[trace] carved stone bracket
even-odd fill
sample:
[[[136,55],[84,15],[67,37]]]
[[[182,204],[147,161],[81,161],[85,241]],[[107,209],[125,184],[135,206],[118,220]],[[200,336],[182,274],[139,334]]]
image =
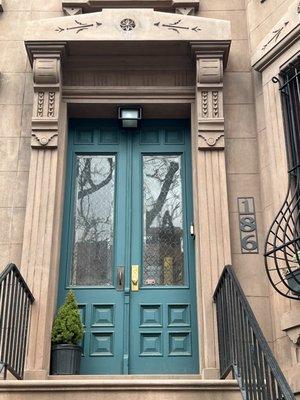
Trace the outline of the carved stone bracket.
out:
[[[296,345],[300,346],[300,309],[298,308],[293,310],[292,310],[284,314],[281,321],[281,326],[282,330],[286,332],[288,336],[293,343],[295,345]]]
[[[197,108],[198,130],[198,148],[202,150],[224,149],[225,144],[224,139],[224,126],[223,103],[223,63],[222,58],[206,58],[203,56],[197,56],[197,83],[196,94]]]
[[[175,10],[176,15],[177,14],[188,15],[195,15],[195,7],[179,7],[175,8]]]
[[[32,124],[32,134],[31,147],[57,148],[59,112],[61,99],[61,58],[59,53],[42,56],[41,55],[33,56],[33,70],[34,92]]]
[[[83,11],[81,7],[63,7],[63,9],[64,15],[69,16],[79,15],[82,14],[82,10]]]

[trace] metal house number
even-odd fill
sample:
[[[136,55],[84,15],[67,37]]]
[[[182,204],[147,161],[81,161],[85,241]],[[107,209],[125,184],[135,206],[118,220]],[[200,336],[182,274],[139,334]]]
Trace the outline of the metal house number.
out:
[[[250,197],[245,197],[241,198],[238,198],[239,223],[241,243],[241,250],[242,254],[253,253],[258,253],[258,241],[255,210],[254,198]]]

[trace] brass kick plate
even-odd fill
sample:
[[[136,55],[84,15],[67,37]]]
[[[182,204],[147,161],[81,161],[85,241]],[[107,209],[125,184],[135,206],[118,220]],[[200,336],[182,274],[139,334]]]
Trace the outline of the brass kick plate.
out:
[[[139,265],[132,265],[131,268],[131,291],[138,291],[139,289]]]

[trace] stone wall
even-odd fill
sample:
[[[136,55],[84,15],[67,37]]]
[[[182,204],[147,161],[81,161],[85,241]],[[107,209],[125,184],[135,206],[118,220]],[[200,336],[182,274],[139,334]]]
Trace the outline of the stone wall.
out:
[[[263,222],[262,233],[265,238],[269,228],[284,200],[287,189],[287,166],[281,101],[278,83],[271,82],[273,77],[277,77],[282,67],[300,51],[300,44],[298,39],[292,47],[286,46],[279,56],[275,56],[269,64],[262,68],[262,72],[253,71],[254,93],[255,97],[260,178],[261,182],[261,203],[263,215]],[[297,354],[297,345],[293,344],[286,334],[283,321],[288,318],[289,313],[300,312],[299,302],[293,300],[291,301],[281,296],[269,285],[269,295],[272,315],[273,349],[280,365],[285,371],[294,388],[299,390],[299,383],[300,360]],[[258,58],[253,55],[262,50],[261,42],[266,44],[270,38],[268,35],[276,30],[275,26],[289,11],[289,7],[293,4],[293,19],[296,19],[298,3],[293,0],[266,1],[262,4],[255,0],[246,0],[246,6],[248,25],[248,34],[251,54],[256,63]],[[285,34],[284,29],[279,39],[275,41],[279,45],[280,41]],[[291,21],[286,17],[287,26],[291,26]]]
[[[26,22],[30,20],[45,18],[62,15],[60,0],[49,1],[37,0],[6,0],[2,2],[4,12],[0,14],[0,116],[0,244],[0,268],[4,268],[8,262],[13,262],[20,266],[27,191],[27,186],[30,156],[30,124],[32,108],[32,76],[23,41]]]
[[[264,241],[261,200],[260,195],[260,178],[255,110],[254,90],[249,50],[250,40],[247,29],[247,17],[244,0],[221,1],[201,0],[199,14],[204,17],[227,19],[231,21],[232,41],[228,65],[224,77],[224,100],[226,151],[227,172],[229,203],[232,253],[232,262],[242,286],[268,340],[272,342],[272,326],[269,322],[271,317],[268,305],[268,283],[264,269],[263,251]],[[254,197],[259,239],[259,254],[241,254],[237,197]],[[262,6],[258,1],[254,0],[257,6]]]
[[[268,33],[272,28],[281,18],[284,14],[289,6],[293,3],[293,0],[267,0],[261,4],[260,0],[245,0],[245,4],[247,13],[248,22],[248,26],[249,42],[251,51],[252,53],[261,41]]]

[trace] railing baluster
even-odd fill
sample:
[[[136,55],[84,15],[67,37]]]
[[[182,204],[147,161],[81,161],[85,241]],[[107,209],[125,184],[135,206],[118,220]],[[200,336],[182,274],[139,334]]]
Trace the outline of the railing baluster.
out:
[[[241,335],[240,336],[242,352],[243,360],[240,366],[241,374],[242,378],[244,382],[245,389],[248,393],[250,381],[249,382],[248,361],[248,356],[246,344],[245,323],[243,309],[242,307],[239,299],[237,293],[236,294],[238,301],[238,308],[239,320],[238,320],[240,327],[241,331]]]
[[[23,344],[24,348],[26,347],[27,343],[28,325],[29,323],[29,318],[30,304],[29,299],[26,299],[26,307],[24,325]],[[22,376],[24,371],[25,357],[25,352],[23,352],[21,353],[20,362],[20,371],[22,372]]]
[[[5,303],[4,299],[6,298],[7,285],[7,281],[8,277],[6,277],[1,283],[1,288],[0,307],[0,355],[0,362],[3,362],[3,347],[4,343],[5,327],[4,325],[5,321],[5,317],[4,313],[5,307]]]
[[[264,366],[265,376],[266,386],[265,384],[267,396],[267,400],[271,399],[271,394],[270,377],[270,369],[266,360],[264,356],[263,357],[263,362]]]
[[[233,361],[233,364],[236,365],[237,353],[235,346],[235,343],[236,329],[233,318],[234,318],[234,305],[232,289],[231,281],[227,279],[228,302],[229,308],[228,306],[229,311],[228,315],[229,333],[229,337],[228,337],[230,345],[230,354],[229,352],[230,357]]]
[[[219,338],[220,366],[220,370],[221,378],[225,379],[231,369],[234,371],[234,375],[240,386],[244,400],[295,400],[294,395],[289,386],[276,361],[267,342],[262,333],[260,328],[233,270],[229,265],[224,269],[214,294],[214,300],[217,305],[217,318]]]
[[[12,347],[14,350],[10,361],[11,365],[16,365],[15,358],[16,360],[16,354],[19,353],[15,350],[19,348],[18,346],[19,332],[19,328],[21,313],[20,307],[22,288],[19,284],[16,287],[16,294],[15,292],[16,300],[16,305],[15,312],[14,325],[13,330],[14,328],[14,335]]]
[[[24,367],[30,308],[34,300],[33,296],[21,275],[17,267],[13,264],[9,264],[0,275],[0,362],[5,365],[4,374],[4,379],[6,379],[7,369],[18,379],[23,379]]]
[[[253,375],[253,363],[251,349],[250,336],[248,320],[248,316],[243,309],[244,322],[245,330],[245,339],[247,359],[247,368],[249,379],[249,388],[248,386],[249,396],[250,400],[254,400],[255,399],[253,391],[255,378]]]
[[[8,328],[8,340],[7,353],[6,357],[8,365],[12,365],[11,360],[13,351],[14,329],[15,317],[16,299],[17,277],[12,273],[11,294],[11,299],[10,310]]]
[[[21,291],[20,296],[20,313],[18,327],[18,335],[17,348],[22,348],[22,331],[23,321],[25,317],[24,312],[24,310],[26,295],[24,291]],[[16,352],[15,355],[14,365],[16,366],[16,370],[19,375],[21,375],[19,365],[20,356],[20,352]]]
[[[12,276],[11,271],[8,275],[8,278],[6,282],[7,286],[7,294],[5,298],[4,299],[4,333],[2,345],[2,352],[1,350],[2,356],[2,363],[3,361],[6,366],[7,364],[7,354],[9,335],[9,331],[8,327],[9,323],[9,315],[11,300],[11,290]]]
[[[229,285],[228,279],[225,279],[225,294],[226,292],[225,300],[225,304],[229,305],[229,311],[228,315],[224,315],[224,317],[227,329],[225,330],[227,331],[226,338],[227,346],[227,350],[226,354],[228,355],[227,366],[230,365],[228,361],[232,359],[233,354],[232,349],[232,330],[231,321],[230,298],[229,289],[228,285]]]
[[[221,322],[222,310],[223,312],[221,305],[220,298],[219,296],[217,302],[216,300],[217,314],[217,319],[218,339],[219,349],[224,348],[223,339],[222,323]],[[223,373],[224,363],[224,353],[222,352],[220,352],[220,368],[221,374]]]

